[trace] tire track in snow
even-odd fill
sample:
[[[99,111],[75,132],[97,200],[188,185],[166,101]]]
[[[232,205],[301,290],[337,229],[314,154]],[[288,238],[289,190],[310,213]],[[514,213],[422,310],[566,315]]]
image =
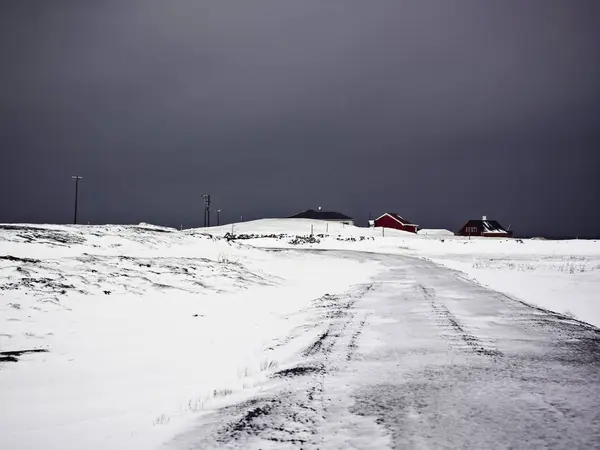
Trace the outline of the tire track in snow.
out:
[[[435,289],[419,285],[427,302],[430,304],[434,316],[442,328],[452,332],[445,337],[451,342],[455,336],[459,337],[463,344],[466,344],[467,348],[475,353],[491,357],[499,357],[504,356],[502,352],[495,348],[490,344],[485,343],[473,333],[469,332],[466,328],[452,312],[445,305],[438,301]]]
[[[281,370],[273,374],[272,379],[276,386],[277,394],[255,399],[236,405],[224,408],[217,413],[221,417],[235,417],[225,424],[205,433],[205,437],[196,442],[191,442],[186,438],[186,448],[204,449],[223,448],[234,449],[257,448],[270,448],[283,449],[292,448],[315,449],[320,448],[322,437],[319,432],[326,421],[328,404],[332,400],[327,398],[325,384],[327,378],[337,371],[353,357],[363,328],[367,322],[368,315],[362,315],[359,321],[353,308],[355,303],[373,288],[372,284],[358,286],[344,295],[334,296],[327,294],[314,301],[314,308],[320,320],[328,320],[326,328],[301,354],[306,359],[299,365]]]

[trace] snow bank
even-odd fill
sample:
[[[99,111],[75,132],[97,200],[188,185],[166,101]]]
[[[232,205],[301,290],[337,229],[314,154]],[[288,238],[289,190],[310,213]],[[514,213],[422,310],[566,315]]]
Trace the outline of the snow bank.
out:
[[[201,230],[216,236],[223,236],[227,233],[238,234],[262,234],[266,235],[277,234],[286,234],[292,236],[298,235],[321,234],[326,234],[334,236],[359,237],[372,237],[384,235],[411,238],[416,234],[403,231],[387,228],[383,231],[382,228],[365,228],[352,225],[347,225],[337,222],[333,222],[309,219],[261,219],[253,221],[237,223],[215,227],[194,229],[189,231],[196,231]]]
[[[161,226],[147,223],[146,222],[142,222],[138,224],[138,228],[142,228],[155,231],[159,231],[170,232],[177,231],[177,229],[172,227]]]
[[[452,231],[444,229],[422,229],[418,230],[418,235],[429,236],[439,237],[450,236],[454,236],[454,234]]]

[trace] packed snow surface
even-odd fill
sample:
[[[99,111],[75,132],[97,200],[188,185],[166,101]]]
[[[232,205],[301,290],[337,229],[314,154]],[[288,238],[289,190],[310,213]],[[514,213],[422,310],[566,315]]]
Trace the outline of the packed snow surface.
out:
[[[3,449],[147,449],[166,444],[179,434],[187,445],[186,431],[202,417],[262,394],[272,376],[288,369],[324,330],[325,322],[313,316],[333,299],[360,299],[374,282],[397,282],[405,269],[389,271],[389,265],[423,261],[423,275],[440,266],[457,271],[455,275],[523,301],[600,327],[600,243],[596,241],[554,241],[458,237],[437,233],[417,235],[390,229],[371,229],[306,219],[267,219],[224,226],[183,231],[143,223],[133,226],[0,225],[0,435]],[[358,332],[348,335],[350,348],[358,348]],[[346,313],[335,310],[328,317],[336,320]],[[381,255],[396,255],[404,260],[381,259]],[[357,328],[368,316],[357,316]]]

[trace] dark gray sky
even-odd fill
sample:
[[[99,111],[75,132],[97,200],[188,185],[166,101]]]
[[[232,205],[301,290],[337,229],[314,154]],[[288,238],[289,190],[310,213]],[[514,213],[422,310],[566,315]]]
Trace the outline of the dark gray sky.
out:
[[[81,174],[80,221],[98,223],[151,222],[186,227],[202,224],[202,192],[212,193],[214,207],[223,209],[222,221],[284,216],[318,206],[343,212],[365,223],[369,212],[396,211],[424,227],[459,228],[467,219],[487,215],[523,234],[600,236],[600,21],[600,4],[597,0],[411,1],[318,0],[230,1],[38,1],[0,3],[0,221],[69,222],[72,216],[74,185],[70,175]]]

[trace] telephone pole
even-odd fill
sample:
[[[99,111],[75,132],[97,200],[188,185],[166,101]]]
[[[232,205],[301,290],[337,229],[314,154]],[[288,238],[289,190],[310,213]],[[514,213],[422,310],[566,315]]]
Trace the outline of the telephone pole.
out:
[[[79,181],[84,177],[78,176],[71,176],[73,177],[71,178],[75,180],[75,196],[74,215],[73,224],[77,224],[77,220],[78,200],[78,187]]]
[[[206,227],[210,226],[210,210],[211,198],[210,194],[203,194],[202,197],[203,198],[205,203],[204,220],[204,226],[206,229]]]

